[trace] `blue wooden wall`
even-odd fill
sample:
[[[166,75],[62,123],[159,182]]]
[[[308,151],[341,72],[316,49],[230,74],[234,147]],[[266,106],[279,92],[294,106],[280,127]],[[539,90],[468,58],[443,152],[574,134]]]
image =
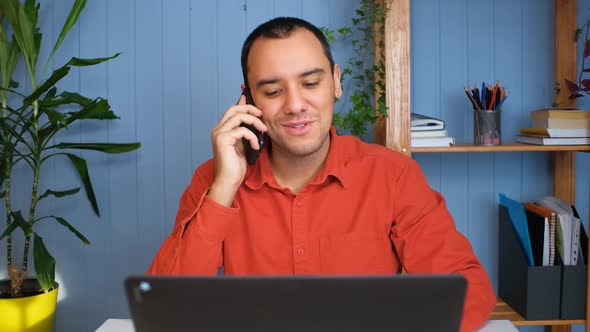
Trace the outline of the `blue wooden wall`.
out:
[[[66,230],[51,224],[41,225],[40,231],[57,260],[58,279],[61,283],[56,331],[93,331],[108,317],[129,317],[122,282],[127,275],[141,273],[146,270],[159,246],[172,229],[179,198],[196,167],[211,156],[210,131],[226,108],[235,102],[240,92],[239,50],[246,34],[261,22],[278,15],[300,16],[320,26],[335,28],[349,24],[358,0],[233,0],[211,1],[183,0],[90,0],[78,25],[74,27],[52,64],[56,69],[72,56],[97,57],[123,52],[120,57],[104,65],[74,70],[59,86],[64,89],[108,98],[121,120],[108,123],[94,121],[72,127],[59,138],[71,141],[140,141],[143,146],[138,152],[117,156],[105,156],[90,152],[82,153],[88,159],[102,217],[94,216],[84,196],[44,202],[40,211],[61,215],[77,226],[94,243],[87,248]],[[460,142],[470,142],[472,130],[472,114],[462,90],[464,86],[499,80],[511,93],[504,107],[502,123],[503,140],[512,140],[520,127],[528,126],[528,111],[551,105],[553,89],[553,0],[415,0],[411,2],[412,100],[413,111],[446,119],[450,134]],[[550,155],[543,153],[468,154],[415,154],[431,185],[444,194],[459,230],[469,238],[496,286],[497,238],[496,215],[497,195],[501,192],[520,200],[534,200],[552,193]],[[71,5],[71,0],[44,0],[40,19],[44,35],[43,56],[47,56]],[[55,189],[67,189],[78,185],[77,177],[67,162],[57,159],[46,166],[40,185]],[[577,204],[582,215],[587,219],[590,176],[589,155],[578,154]],[[15,173],[16,206],[25,206],[30,183],[24,167]],[[348,42],[336,42],[333,46],[336,61],[344,65],[351,51]],[[580,19],[590,16],[590,4],[580,0]],[[26,84],[22,66],[19,70],[22,84]],[[0,265],[5,265],[5,257],[0,254]],[[542,331],[538,328],[523,329],[527,331]]]

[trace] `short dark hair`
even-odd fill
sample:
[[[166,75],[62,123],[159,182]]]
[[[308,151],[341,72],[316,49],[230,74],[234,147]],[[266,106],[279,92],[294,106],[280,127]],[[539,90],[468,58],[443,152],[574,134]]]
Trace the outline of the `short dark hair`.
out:
[[[284,39],[289,37],[297,28],[302,28],[312,32],[321,44],[325,55],[330,63],[330,68],[333,74],[334,68],[334,61],[331,52],[329,43],[326,37],[321,30],[314,25],[302,19],[291,17],[277,17],[266,22],[260,25],[249,34],[243,45],[241,55],[241,64],[244,82],[245,85],[248,86],[247,75],[247,64],[248,58],[252,45],[258,38],[263,37],[273,39]]]

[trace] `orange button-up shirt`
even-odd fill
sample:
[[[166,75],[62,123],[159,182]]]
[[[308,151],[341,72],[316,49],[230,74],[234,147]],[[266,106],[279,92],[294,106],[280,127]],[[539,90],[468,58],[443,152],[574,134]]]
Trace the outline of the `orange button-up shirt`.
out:
[[[460,273],[466,277],[468,285],[461,332],[474,331],[488,319],[496,301],[488,276],[473,252],[468,240],[458,232],[440,194],[429,187],[417,163],[401,154],[378,145],[366,144],[352,136],[338,136],[332,127],[330,149],[324,166],[314,179],[297,194],[279,185],[273,175],[266,148],[261,154],[258,162],[249,168],[230,208],[217,204],[206,195],[214,177],[214,165],[211,159],[196,170],[191,183],[182,196],[173,231],[160,249],[147,273],[156,274],[214,275],[222,265],[226,274],[254,275],[283,274],[398,274],[402,267],[409,273]]]

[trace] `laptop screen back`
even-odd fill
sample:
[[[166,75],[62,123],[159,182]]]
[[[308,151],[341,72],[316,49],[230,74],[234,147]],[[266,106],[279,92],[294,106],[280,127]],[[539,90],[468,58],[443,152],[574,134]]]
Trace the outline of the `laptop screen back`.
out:
[[[131,276],[126,280],[125,287],[136,332],[187,331],[227,332],[232,331],[313,332],[406,331],[419,332],[423,331],[456,332],[459,328],[466,288],[466,280],[460,275],[397,275],[393,276],[347,277],[307,277],[299,276],[277,277],[187,277]]]

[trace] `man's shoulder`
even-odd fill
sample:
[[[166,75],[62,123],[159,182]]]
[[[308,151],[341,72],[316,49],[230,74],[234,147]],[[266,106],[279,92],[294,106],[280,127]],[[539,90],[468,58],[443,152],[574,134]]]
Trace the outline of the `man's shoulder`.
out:
[[[405,168],[412,160],[412,159],[401,153],[381,145],[368,143],[364,142],[357,137],[344,135],[339,137],[342,143],[343,151],[348,162],[360,161],[362,162],[371,160],[373,163],[384,164],[383,166]]]

